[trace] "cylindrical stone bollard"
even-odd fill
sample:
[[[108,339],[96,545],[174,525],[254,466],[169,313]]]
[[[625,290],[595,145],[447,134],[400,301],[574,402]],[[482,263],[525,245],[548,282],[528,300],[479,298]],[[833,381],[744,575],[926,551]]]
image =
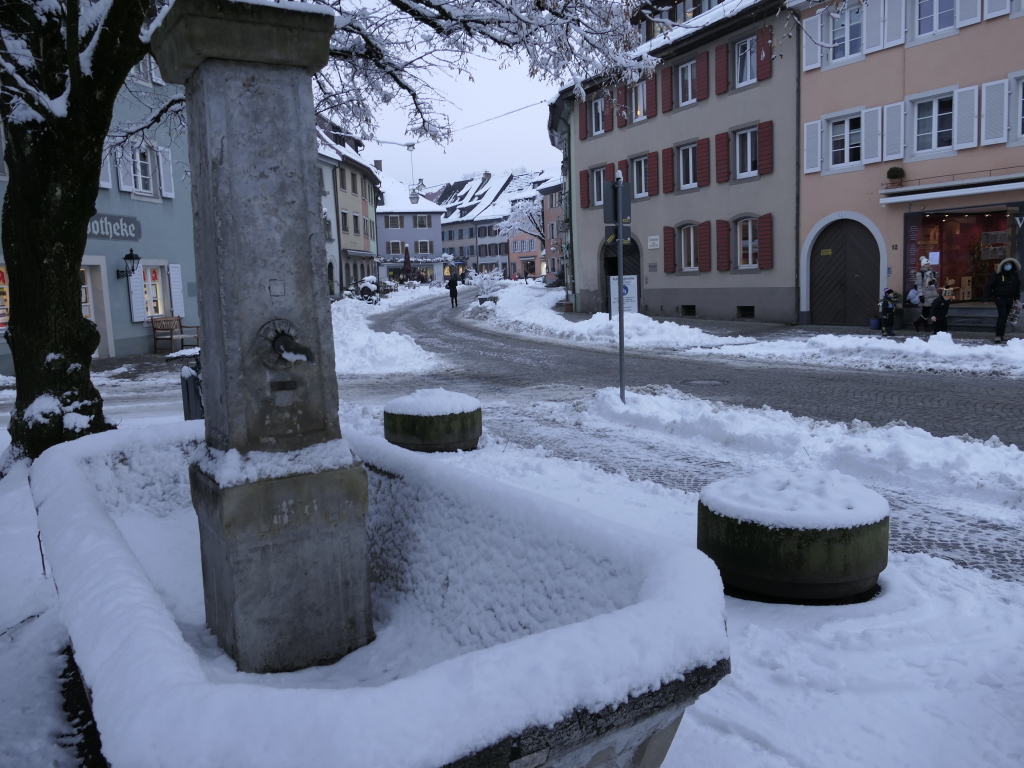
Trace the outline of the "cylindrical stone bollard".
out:
[[[710,484],[702,490],[698,510],[697,547],[714,560],[727,587],[783,601],[804,602],[844,601],[868,593],[876,587],[879,574],[887,565],[889,526],[889,502],[851,477],[835,471],[801,470],[792,472],[765,470],[746,477],[729,478]]]
[[[386,404],[384,410],[384,424],[385,438],[391,443],[410,450],[425,452],[447,452],[475,449],[482,433],[482,410],[480,401],[472,396],[440,389],[417,390],[414,394],[398,398]]]

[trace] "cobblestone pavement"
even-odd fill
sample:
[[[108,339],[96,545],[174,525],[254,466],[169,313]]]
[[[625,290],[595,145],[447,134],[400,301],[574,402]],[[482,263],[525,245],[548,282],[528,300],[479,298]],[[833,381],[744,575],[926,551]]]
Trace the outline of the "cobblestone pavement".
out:
[[[430,303],[379,316],[375,321],[376,330],[402,332],[414,337],[421,346],[444,356],[447,368],[426,375],[340,379],[341,396],[350,400],[381,403],[419,387],[442,386],[505,402],[489,407],[487,428],[492,435],[525,446],[542,445],[554,457],[585,460],[608,471],[624,471],[633,479],[647,479],[666,486],[693,491],[718,478],[752,469],[748,458],[739,466],[740,456],[712,459],[676,437],[617,425],[566,424],[531,407],[534,402],[575,400],[589,395],[595,388],[618,385],[617,359],[613,354],[484,332],[460,322],[448,307]],[[752,407],[767,405],[799,415],[832,421],[861,420],[879,426],[899,419],[937,435],[970,435],[984,440],[994,435],[1005,442],[1024,445],[1024,389],[1019,381],[992,376],[878,372],[739,363],[732,361],[673,359],[663,355],[644,354],[627,358],[627,385],[666,384],[701,397]],[[891,503],[891,546],[895,551],[922,552],[952,560],[960,565],[990,571],[999,578],[1024,582],[1024,525],[996,521],[972,511],[963,499],[920,498],[920,494],[890,487],[876,487]],[[633,446],[625,455],[612,456],[594,448],[604,443]]]

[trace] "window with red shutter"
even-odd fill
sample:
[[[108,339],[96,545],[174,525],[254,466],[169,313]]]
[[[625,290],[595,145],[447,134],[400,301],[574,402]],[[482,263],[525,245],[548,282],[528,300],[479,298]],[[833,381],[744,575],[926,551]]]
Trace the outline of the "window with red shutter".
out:
[[[725,94],[729,88],[729,44],[724,44],[716,47],[715,52],[715,91],[717,95]]]
[[[588,136],[588,124],[587,113],[589,106],[589,102],[585,101],[576,101],[579,119],[579,136],[580,140],[585,140]]]
[[[725,183],[729,181],[730,175],[729,141],[729,133],[722,133],[715,136],[716,172],[716,181],[719,183]]]
[[[625,86],[617,88],[616,109],[618,127],[626,127],[628,118],[627,91]]]
[[[664,266],[664,273],[669,274],[676,272],[676,232],[674,228],[666,226],[663,229]]]
[[[710,173],[710,139],[698,139],[696,146],[697,183],[698,187],[704,187],[710,185],[711,176]]]
[[[663,190],[667,193],[673,192],[675,187],[674,180],[674,162],[675,148],[667,148],[662,150],[662,184]]]
[[[613,119],[614,107],[612,99],[608,98],[604,98],[604,109],[603,120],[606,131],[611,131],[613,127]]]
[[[657,97],[657,89],[656,74],[652,73],[650,77],[646,80],[646,116],[649,118],[656,116],[658,112]]]
[[[695,96],[698,101],[704,100],[709,97],[709,55],[707,51],[703,51],[696,56]]]
[[[608,163],[605,167],[605,182],[614,182],[615,178],[615,163]]]
[[[773,172],[773,121],[758,123],[757,132],[758,174],[763,175]]]
[[[647,158],[647,193],[652,196],[659,194],[659,183],[658,164],[659,156],[658,152],[650,152]]]
[[[670,112],[673,108],[673,67],[666,67],[661,70],[662,86],[662,113]]]
[[[707,272],[711,271],[711,221],[704,221],[697,226],[697,251],[699,271],[703,272]]]
[[[716,237],[717,267],[718,271],[729,271],[731,266],[730,239],[730,225],[728,221],[718,220],[716,223]]]
[[[581,170],[579,173],[579,198],[581,208],[589,208],[590,202],[590,175],[588,170]]]
[[[773,231],[772,214],[769,213],[758,217],[758,265],[760,269],[769,269],[773,268]]]
[[[757,62],[756,67],[756,77],[758,81],[770,78],[772,74],[772,30],[771,25],[758,30],[756,37]]]

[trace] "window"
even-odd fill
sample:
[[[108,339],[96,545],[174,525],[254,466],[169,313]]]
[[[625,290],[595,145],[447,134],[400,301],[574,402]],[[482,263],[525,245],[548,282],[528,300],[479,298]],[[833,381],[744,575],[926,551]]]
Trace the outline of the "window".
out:
[[[953,96],[946,96],[915,103],[915,117],[916,151],[920,152],[929,151],[952,147],[953,141]]]
[[[487,226],[482,226],[477,228],[477,237],[487,237]]]
[[[740,268],[752,268],[757,266],[758,260],[757,219],[749,218],[737,221],[737,263]]]
[[[431,217],[428,215],[416,215],[414,224],[415,228],[431,228]]]
[[[636,85],[630,87],[630,103],[631,117],[634,122],[646,119],[646,113],[647,109],[646,100],[646,84],[642,82]]]
[[[363,232],[366,237],[370,236],[370,225],[367,217],[363,217]]]
[[[678,79],[679,87],[678,100],[680,106],[695,102],[696,100],[695,86],[696,70],[696,63],[693,61],[678,66]]]
[[[594,206],[604,205],[603,196],[605,181],[605,168],[601,168],[592,171],[593,183],[594,186],[593,195]]]
[[[844,11],[831,17],[832,35],[832,43],[831,56],[833,60],[851,57],[862,52],[862,24],[861,7]]]
[[[634,198],[643,197],[647,197],[647,157],[637,158],[632,161],[633,171]]]
[[[165,314],[164,299],[164,293],[162,281],[162,267],[142,267],[142,278],[145,312],[147,317],[161,316]]]
[[[1018,93],[1019,123],[1020,135],[1024,137],[1024,79],[1017,82]]]
[[[346,182],[347,177],[346,172],[342,171],[336,175],[338,175],[340,189],[347,191],[347,187]]]
[[[386,228],[396,229],[401,227],[401,217],[397,215],[389,215],[385,217],[386,224]]]
[[[416,254],[432,254],[432,245],[430,241],[422,240],[416,242]]]
[[[346,233],[349,231],[348,216],[348,211],[342,211],[340,215],[341,217],[341,230]]]
[[[466,251],[467,249],[467,255],[470,256],[474,256],[475,248],[476,247],[472,245],[468,245]]]
[[[943,30],[953,28],[955,24],[955,0],[917,0],[917,36],[923,36]]]
[[[696,159],[696,143],[679,148],[679,189],[693,188],[697,186]]]
[[[490,237],[496,237],[498,234],[496,225],[490,225],[488,228],[488,233]]]
[[[736,52],[736,87],[747,85],[756,81],[756,37],[751,37],[737,43],[735,48]]]
[[[696,241],[696,226],[692,225],[681,226],[679,231],[681,258],[681,263],[683,271],[690,270],[698,270],[699,266],[697,258]]]
[[[334,240],[331,220],[327,211],[323,211],[322,218],[324,227],[325,239],[330,242]]]
[[[464,239],[464,231],[461,227],[459,230],[458,228],[458,239]]]
[[[151,86],[154,82],[162,83],[159,72],[155,62],[150,55],[145,55],[142,60],[131,69],[130,76],[138,82]]]
[[[605,129],[604,122],[604,98],[598,98],[591,101],[591,109],[593,134],[598,135],[603,133]]]
[[[360,218],[358,215],[353,215],[352,218],[353,234],[360,234],[360,230],[359,226]]]
[[[353,195],[358,195],[358,177],[356,173],[352,171],[351,176],[351,191]]]
[[[555,241],[557,237],[556,228],[556,222],[549,222],[548,228],[549,232],[549,240]]]
[[[143,195],[154,195],[154,152],[150,147],[143,145],[136,148],[133,152],[133,170],[134,192]]]
[[[831,121],[831,159],[830,163],[832,167],[859,163],[861,159],[861,119],[860,116]]]
[[[402,243],[399,241],[388,241],[386,244],[386,255],[402,255]]]
[[[737,163],[737,178],[753,177],[757,175],[757,128],[736,131]]]

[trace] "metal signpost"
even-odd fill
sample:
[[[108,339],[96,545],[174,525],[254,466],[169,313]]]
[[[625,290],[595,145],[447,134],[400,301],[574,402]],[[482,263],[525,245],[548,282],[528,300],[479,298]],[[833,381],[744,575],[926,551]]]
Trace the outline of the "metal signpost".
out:
[[[618,292],[619,345],[620,399],[625,404],[624,332],[624,296],[626,287],[623,282],[623,242],[631,237],[631,200],[630,189],[623,184],[622,171],[615,172],[615,182],[606,182],[604,186],[604,222],[614,226],[606,226],[606,242],[610,243],[613,238],[616,243],[618,280],[614,287]]]

